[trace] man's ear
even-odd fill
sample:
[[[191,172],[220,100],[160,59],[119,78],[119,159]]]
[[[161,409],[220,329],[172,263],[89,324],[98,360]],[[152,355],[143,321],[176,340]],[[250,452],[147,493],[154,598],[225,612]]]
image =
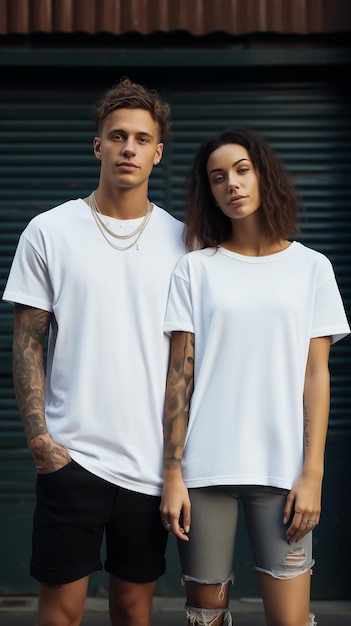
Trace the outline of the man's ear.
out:
[[[93,144],[93,150],[96,157],[96,158],[101,159],[101,142],[99,137],[94,137]]]
[[[153,163],[155,164],[153,165],[158,165],[162,158],[163,152],[163,148],[164,144],[163,143],[159,143],[157,146],[155,154]]]

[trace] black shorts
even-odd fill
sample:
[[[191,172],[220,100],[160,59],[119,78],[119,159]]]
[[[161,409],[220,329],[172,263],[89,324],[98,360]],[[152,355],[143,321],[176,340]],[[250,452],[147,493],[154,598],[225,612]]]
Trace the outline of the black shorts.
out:
[[[157,580],[165,572],[165,555],[168,533],[164,530],[159,512],[160,498],[123,489],[93,475],[72,460],[68,465],[51,474],[38,474],[36,490],[37,500],[33,518],[32,555],[29,573],[40,582],[57,585],[75,581],[103,568],[100,557],[100,551],[104,533],[106,538],[106,552],[105,571],[131,582],[145,583]]]

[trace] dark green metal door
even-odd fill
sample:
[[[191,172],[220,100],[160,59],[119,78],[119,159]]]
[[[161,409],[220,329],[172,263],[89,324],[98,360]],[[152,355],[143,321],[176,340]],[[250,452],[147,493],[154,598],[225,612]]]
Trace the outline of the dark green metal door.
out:
[[[301,216],[303,242],[327,254],[332,260],[350,318],[351,308],[350,252],[351,236],[350,188],[351,144],[350,102],[344,92],[331,78],[320,82],[306,70],[302,80],[296,73],[270,71],[269,80],[259,71],[248,76],[246,72],[229,70],[219,77],[215,69],[206,68],[180,82],[174,69],[166,75],[133,71],[133,78],[158,89],[172,107],[173,135],[166,148],[162,165],[155,169],[150,185],[150,198],[181,218],[186,174],[194,151],[204,137],[229,125],[247,125],[258,131],[268,139],[285,163],[306,205],[306,215]],[[57,83],[57,75],[49,80],[29,69],[33,79],[0,87],[0,135],[3,148],[0,155],[0,177],[2,191],[0,201],[0,289],[2,293],[19,234],[32,215],[73,197],[88,195],[98,182],[98,166],[92,152],[92,140],[95,131],[92,120],[93,104],[102,91],[116,81],[116,71],[106,70],[102,75],[99,68],[81,74],[76,81]],[[11,361],[12,306],[0,303],[0,360],[1,382],[0,409],[0,502],[3,544],[0,595],[36,593],[36,583],[28,577],[28,569],[35,477],[31,459],[27,449],[12,390]],[[313,598],[349,598],[350,594],[347,575],[349,558],[346,549],[350,511],[347,495],[350,472],[351,401],[350,372],[351,342],[348,338],[333,347],[330,365],[332,380],[332,400],[327,449],[322,523],[315,531],[314,547],[316,563],[313,588]],[[234,560],[237,582],[234,592],[236,596],[254,596],[259,594],[252,568],[252,560],[244,528],[240,525],[238,546]],[[184,595],[179,580],[179,569],[175,545],[171,537],[168,553],[168,570],[157,586],[160,595]],[[91,577],[90,594],[107,589],[105,575],[97,574]]]

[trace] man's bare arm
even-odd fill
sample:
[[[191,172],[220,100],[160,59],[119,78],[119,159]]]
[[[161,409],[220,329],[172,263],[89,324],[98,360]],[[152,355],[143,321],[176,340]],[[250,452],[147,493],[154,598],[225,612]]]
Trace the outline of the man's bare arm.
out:
[[[70,457],[66,449],[54,442],[47,431],[45,415],[45,376],[43,350],[44,341],[47,334],[51,319],[51,313],[36,308],[15,304],[14,313],[13,354],[13,379],[15,396],[24,427],[29,448],[33,456],[38,473],[46,473],[55,471],[69,462]]]

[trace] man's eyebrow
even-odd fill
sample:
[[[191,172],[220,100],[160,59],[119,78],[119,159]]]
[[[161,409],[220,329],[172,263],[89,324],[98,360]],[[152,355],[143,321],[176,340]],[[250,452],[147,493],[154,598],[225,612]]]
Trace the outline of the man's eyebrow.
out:
[[[111,128],[109,131],[109,133],[131,134],[127,130],[122,128]],[[140,130],[136,131],[132,131],[134,132],[132,134],[139,135],[147,136],[151,138],[153,137],[153,134],[145,130]]]

